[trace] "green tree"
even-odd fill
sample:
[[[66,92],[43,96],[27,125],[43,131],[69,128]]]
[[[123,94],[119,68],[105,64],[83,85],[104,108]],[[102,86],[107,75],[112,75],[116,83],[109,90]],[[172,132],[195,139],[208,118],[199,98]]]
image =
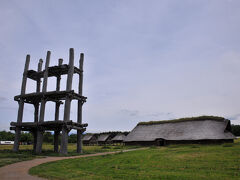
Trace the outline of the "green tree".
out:
[[[33,142],[33,137],[31,133],[25,132],[26,133],[22,132],[21,134],[20,141],[23,142],[30,143],[28,142]]]
[[[14,141],[14,134],[10,132],[2,131],[0,131],[0,140],[3,141]]]
[[[71,143],[77,143],[77,134],[71,134],[69,137],[68,142]]]
[[[43,137],[43,141],[49,143],[53,143],[53,136],[51,132],[45,132]]]
[[[240,125],[231,125],[232,131],[232,133],[236,136],[240,136]]]

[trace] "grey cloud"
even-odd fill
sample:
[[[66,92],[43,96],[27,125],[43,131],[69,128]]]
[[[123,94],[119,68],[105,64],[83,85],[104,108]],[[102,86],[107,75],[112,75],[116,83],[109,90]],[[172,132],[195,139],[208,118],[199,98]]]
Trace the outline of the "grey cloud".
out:
[[[7,100],[7,98],[6,97],[2,97],[1,95],[0,100],[0,102]]]
[[[168,118],[173,117],[173,113],[171,112],[162,112],[158,113],[147,114],[144,116],[151,117],[170,117]]]
[[[2,109],[8,110],[12,110],[16,111],[18,109],[13,107],[7,106],[0,106],[0,109],[4,110]]]
[[[132,110],[122,109],[120,112],[128,116],[139,116],[139,111],[137,110]]]
[[[171,112],[161,112],[147,113],[143,113],[139,110],[131,110],[123,109],[119,112],[124,114],[126,114],[124,115],[140,118],[149,119],[149,121],[153,119],[153,118],[159,120],[161,120],[170,119],[174,117],[174,114]]]

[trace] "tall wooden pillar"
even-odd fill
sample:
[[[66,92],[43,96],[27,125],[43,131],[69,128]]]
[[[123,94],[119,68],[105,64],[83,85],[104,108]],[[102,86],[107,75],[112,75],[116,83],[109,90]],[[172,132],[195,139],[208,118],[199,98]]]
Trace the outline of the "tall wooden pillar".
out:
[[[74,50],[72,47],[69,52],[69,66],[67,80],[66,91],[71,91],[72,87],[72,82],[74,70]],[[68,130],[65,126],[64,128],[63,126],[62,131],[61,146],[60,153],[65,154],[67,154],[68,136]],[[64,114],[64,121],[69,121],[70,119],[70,115],[71,101],[71,97],[67,96],[65,101]]]
[[[22,81],[21,91],[21,95],[24,95],[26,90],[27,76],[27,72],[29,67],[30,59],[30,55],[28,55],[27,54],[26,59],[24,70]],[[16,152],[19,150],[19,144],[20,140],[21,130],[19,127],[16,127],[15,136],[14,142],[13,151]],[[17,119],[17,123],[21,123],[22,122],[24,106],[24,102],[22,98],[21,98],[19,102],[19,106]]]
[[[79,78],[79,87],[78,91],[79,95],[83,96],[82,95],[83,83],[83,69],[84,55],[82,52],[80,55],[79,67],[80,71]],[[77,153],[82,153],[82,132],[79,130],[77,130]],[[77,122],[82,124],[82,105],[83,105],[82,101],[78,100],[78,107]]]
[[[34,104],[35,111],[34,112],[34,121],[35,123],[38,122],[39,114],[39,103],[35,103],[37,104]],[[34,140],[33,147],[34,152],[36,152],[37,136],[37,131],[33,131],[33,136]],[[40,91],[41,82],[41,78],[40,78],[36,81],[37,85],[36,88],[36,92],[39,93]],[[43,61],[44,60],[40,59],[38,65],[38,72],[41,72],[42,68],[42,65]]]
[[[51,52],[49,51],[48,50],[45,64],[45,69],[44,73],[43,82],[42,93],[46,93],[47,87],[48,74],[48,70],[50,59]],[[36,153],[41,153],[42,151],[43,136],[44,130],[42,129],[38,129],[37,134],[37,138]],[[45,110],[46,100],[44,97],[41,101],[40,114],[39,118],[39,122],[43,122],[44,120]]]
[[[58,131],[54,131],[54,152],[58,152],[58,148],[59,144],[58,141],[60,132]],[[55,107],[55,121],[58,121],[59,119],[59,109],[61,104],[58,100],[58,102],[56,102]],[[60,84],[61,76],[59,76],[57,77],[56,86],[56,91],[60,91]],[[59,59],[58,66],[61,66],[63,62],[63,59]]]

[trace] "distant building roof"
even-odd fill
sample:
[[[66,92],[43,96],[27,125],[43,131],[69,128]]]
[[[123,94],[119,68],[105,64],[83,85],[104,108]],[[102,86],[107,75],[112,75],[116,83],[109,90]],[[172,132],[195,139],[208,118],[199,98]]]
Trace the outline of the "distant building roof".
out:
[[[235,137],[231,132],[231,128],[230,121],[226,119],[220,117],[210,116],[199,116],[201,117],[185,118],[175,120],[163,121],[158,121],[142,122],[137,125],[128,135],[124,141],[126,142],[137,141],[154,141],[161,138],[167,140],[201,140],[230,139],[234,139]]]
[[[126,137],[124,134],[120,133],[116,135],[112,140],[113,141],[123,141]]]
[[[103,142],[107,140],[109,138],[110,134],[100,134],[100,136],[99,136],[97,141],[99,141]]]
[[[90,141],[91,139],[94,135],[95,134],[86,134],[85,136],[84,134],[83,141]]]

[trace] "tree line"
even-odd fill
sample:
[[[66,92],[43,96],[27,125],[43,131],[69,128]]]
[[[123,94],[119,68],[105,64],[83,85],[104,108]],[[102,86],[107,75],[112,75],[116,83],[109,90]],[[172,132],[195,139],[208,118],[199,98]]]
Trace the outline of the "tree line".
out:
[[[4,131],[0,131],[0,141],[14,141],[15,133]],[[33,135],[30,133],[26,132],[22,132],[21,135],[20,141],[22,142],[29,143],[29,144],[33,142]],[[52,133],[50,132],[45,132],[43,136],[43,141],[47,143],[53,143],[54,137]],[[76,134],[72,134],[70,135],[69,136],[69,143],[76,143],[77,139],[77,135]],[[59,140],[61,139],[60,137]]]
[[[236,136],[240,136],[240,125],[231,125],[231,129],[233,134]]]
[[[0,141],[14,141],[15,133],[4,131],[0,131]],[[22,142],[29,143],[29,144],[33,142],[33,135],[31,133],[27,132],[22,132],[21,135],[20,141]],[[54,135],[50,132],[45,132],[43,136],[43,141],[47,143],[53,143],[54,139]],[[77,143],[77,134],[70,134],[68,138],[68,142],[71,143]],[[125,131],[127,132],[114,131],[110,131],[110,132],[97,133],[100,135],[101,134],[111,133],[112,136],[114,136],[118,134],[118,133],[122,133],[126,135],[130,132]],[[60,143],[61,137],[61,133],[60,136],[59,141]]]

